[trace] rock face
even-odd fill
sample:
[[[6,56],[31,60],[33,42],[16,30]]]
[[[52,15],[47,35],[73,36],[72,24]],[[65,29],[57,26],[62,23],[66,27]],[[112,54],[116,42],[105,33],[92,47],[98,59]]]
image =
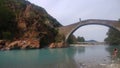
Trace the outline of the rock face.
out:
[[[49,46],[49,48],[57,48],[68,47],[64,42],[60,42],[58,43],[51,43]]]
[[[39,40],[30,39],[26,39],[24,40],[17,40],[10,43],[6,45],[7,44],[4,44],[8,42],[4,42],[0,43],[1,44],[1,48],[2,50],[6,50],[19,49],[36,49],[40,48],[39,41]]]
[[[2,49],[6,43],[6,41],[4,40],[0,40],[0,49]]]
[[[48,46],[48,44],[53,43],[51,42],[55,42],[55,36],[56,38],[58,31],[54,28],[61,26],[61,25],[56,19],[51,16],[41,7],[35,6],[37,5],[32,4],[26,0],[1,0],[0,3],[0,23],[1,21],[0,26],[0,37],[1,41],[3,39],[8,40],[6,43],[0,42],[0,48],[11,49],[19,49],[36,48],[40,48]],[[3,45],[1,47],[1,44],[5,44]],[[11,42],[8,43],[8,41],[9,41]],[[60,47],[62,47],[61,45]],[[7,17],[9,18],[6,18]]]

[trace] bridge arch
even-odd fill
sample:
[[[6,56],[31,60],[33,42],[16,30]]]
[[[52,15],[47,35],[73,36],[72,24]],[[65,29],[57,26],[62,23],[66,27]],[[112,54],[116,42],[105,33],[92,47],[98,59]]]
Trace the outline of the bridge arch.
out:
[[[112,28],[118,31],[120,31],[120,23],[118,21],[114,21],[104,20],[84,20],[86,21],[82,21],[75,24],[78,24],[75,26],[69,31],[68,32],[65,38],[65,42],[67,42],[69,37],[78,29],[83,26],[88,25],[101,25],[106,26],[110,28]],[[71,27],[73,25],[72,23]],[[69,26],[70,26],[70,25],[69,24]]]
[[[99,23],[95,24],[97,23],[93,23],[91,24],[87,24],[81,25],[78,27],[77,27],[73,30],[67,35],[65,41],[66,39],[66,43],[67,42],[69,38],[75,31],[84,26],[89,25],[102,25],[116,30],[119,31],[119,30],[111,26],[103,24],[97,24]]]

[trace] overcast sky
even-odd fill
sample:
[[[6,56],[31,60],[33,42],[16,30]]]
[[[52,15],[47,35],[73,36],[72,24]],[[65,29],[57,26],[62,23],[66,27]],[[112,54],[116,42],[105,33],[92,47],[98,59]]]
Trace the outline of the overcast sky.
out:
[[[120,0],[27,0],[30,1],[32,3],[33,3],[44,8],[45,8],[50,15],[57,19],[60,23],[64,25],[68,25],[79,21],[79,18],[83,19],[81,20],[90,19],[101,19],[118,20],[120,17]],[[78,29],[74,34],[77,36],[81,36],[85,37],[86,40],[90,40],[93,39],[91,40],[103,41],[106,36],[106,32],[108,31],[108,27],[104,26],[96,25],[86,25],[88,26],[84,26]]]

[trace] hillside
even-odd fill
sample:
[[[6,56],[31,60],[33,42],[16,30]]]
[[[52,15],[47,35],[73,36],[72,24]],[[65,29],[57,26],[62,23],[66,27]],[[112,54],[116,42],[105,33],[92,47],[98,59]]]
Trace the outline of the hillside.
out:
[[[0,3],[0,49],[24,49],[31,48],[29,49],[38,48],[42,48],[47,46],[51,43],[56,41],[55,38],[56,37],[58,32],[55,28],[61,26],[61,24],[54,18],[48,14],[44,8],[37,6],[25,0],[1,0]]]

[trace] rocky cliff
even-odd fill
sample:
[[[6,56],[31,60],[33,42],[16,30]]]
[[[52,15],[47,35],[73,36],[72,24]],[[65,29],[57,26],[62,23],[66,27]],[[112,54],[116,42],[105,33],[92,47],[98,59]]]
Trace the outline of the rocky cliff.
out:
[[[47,46],[53,42],[57,41],[55,39],[55,36],[56,38],[58,31],[54,28],[61,26],[61,24],[54,18],[47,13],[44,8],[37,6],[25,0],[1,0],[0,3],[0,40],[1,38],[0,45],[0,49],[17,49],[38,48],[46,47]]]

